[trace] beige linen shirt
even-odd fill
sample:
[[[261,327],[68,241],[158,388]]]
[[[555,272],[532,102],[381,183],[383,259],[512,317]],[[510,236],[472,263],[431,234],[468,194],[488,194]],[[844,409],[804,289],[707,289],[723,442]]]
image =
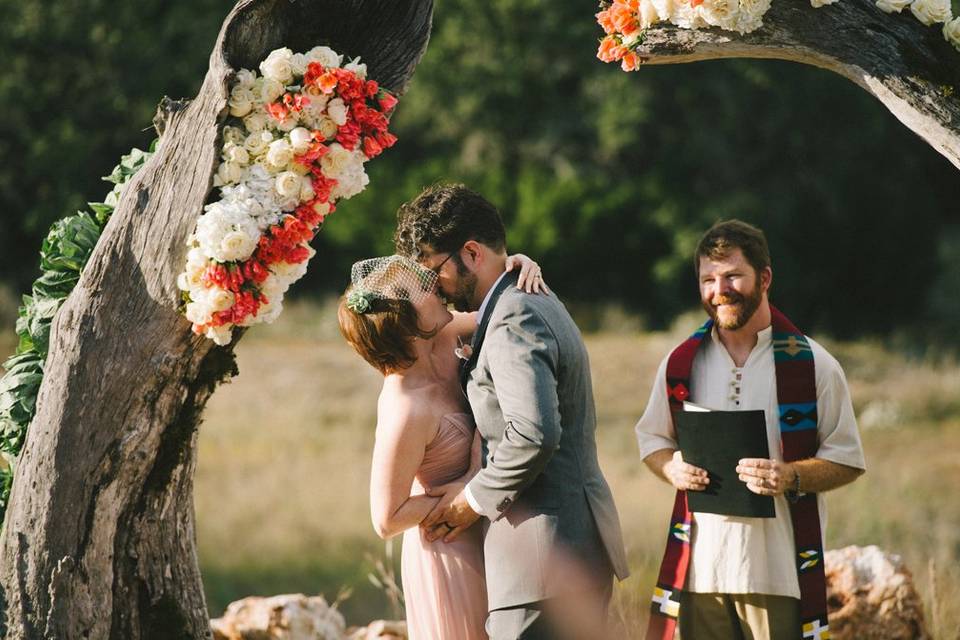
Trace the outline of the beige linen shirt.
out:
[[[692,555],[685,589],[699,593],[757,593],[800,598],[795,561],[795,548],[788,504],[784,496],[776,496],[775,503],[776,518],[746,518],[695,512],[692,541]],[[692,366],[690,401],[713,410],[765,410],[768,444],[772,459],[782,460],[771,327],[758,333],[758,340],[743,367],[737,367],[714,330],[698,351]],[[814,355],[817,399],[819,447],[815,457],[859,469],[865,469],[862,447],[845,377],[840,365],[821,345],[808,338]],[[667,397],[665,374],[669,354],[660,365],[646,410],[635,427],[642,459],[659,450],[678,448]],[[818,501],[822,532],[826,529],[826,507],[824,496],[819,494]]]

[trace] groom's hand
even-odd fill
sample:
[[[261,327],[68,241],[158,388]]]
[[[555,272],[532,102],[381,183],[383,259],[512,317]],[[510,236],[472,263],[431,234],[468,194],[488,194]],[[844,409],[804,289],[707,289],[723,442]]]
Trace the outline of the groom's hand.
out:
[[[444,521],[444,514],[446,510],[461,491],[465,488],[466,482],[460,480],[456,480],[445,484],[434,487],[424,486],[425,495],[432,497],[439,497],[440,499],[433,508],[421,522],[420,526],[425,533],[431,531],[439,524]]]
[[[444,511],[437,525],[426,534],[428,540],[432,542],[442,537],[444,542],[451,542],[458,538],[461,534],[478,520],[480,516],[471,507],[461,490]]]

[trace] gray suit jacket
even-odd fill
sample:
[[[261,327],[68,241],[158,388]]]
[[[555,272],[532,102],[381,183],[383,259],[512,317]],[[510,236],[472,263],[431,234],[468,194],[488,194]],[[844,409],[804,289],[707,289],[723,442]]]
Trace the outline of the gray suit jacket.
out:
[[[523,605],[584,588],[584,578],[590,586],[608,586],[613,574],[622,579],[629,575],[618,516],[611,492],[599,468],[595,437],[596,420],[588,356],[580,332],[561,302],[554,295],[528,295],[516,289],[516,274],[508,273],[496,288],[481,318],[471,359],[465,365],[462,379],[485,446],[484,466],[468,487],[490,521],[484,539],[486,577],[490,610]]]

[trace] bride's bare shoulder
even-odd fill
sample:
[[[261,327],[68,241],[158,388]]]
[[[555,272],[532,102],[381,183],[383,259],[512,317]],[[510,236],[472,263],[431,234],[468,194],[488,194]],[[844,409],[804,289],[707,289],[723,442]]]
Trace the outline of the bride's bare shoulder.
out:
[[[430,428],[434,419],[434,415],[427,398],[417,390],[404,389],[401,385],[386,379],[378,401],[377,432],[421,430]]]

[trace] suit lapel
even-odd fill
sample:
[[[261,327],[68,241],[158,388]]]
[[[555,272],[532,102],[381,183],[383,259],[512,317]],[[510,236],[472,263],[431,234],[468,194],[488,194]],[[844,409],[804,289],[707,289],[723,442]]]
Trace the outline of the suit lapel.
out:
[[[471,345],[471,354],[468,360],[463,363],[460,370],[460,381],[462,388],[466,391],[467,382],[470,374],[475,366],[481,349],[492,312],[503,292],[510,286],[516,286],[518,273],[512,272],[504,275],[495,288],[485,308]]]

